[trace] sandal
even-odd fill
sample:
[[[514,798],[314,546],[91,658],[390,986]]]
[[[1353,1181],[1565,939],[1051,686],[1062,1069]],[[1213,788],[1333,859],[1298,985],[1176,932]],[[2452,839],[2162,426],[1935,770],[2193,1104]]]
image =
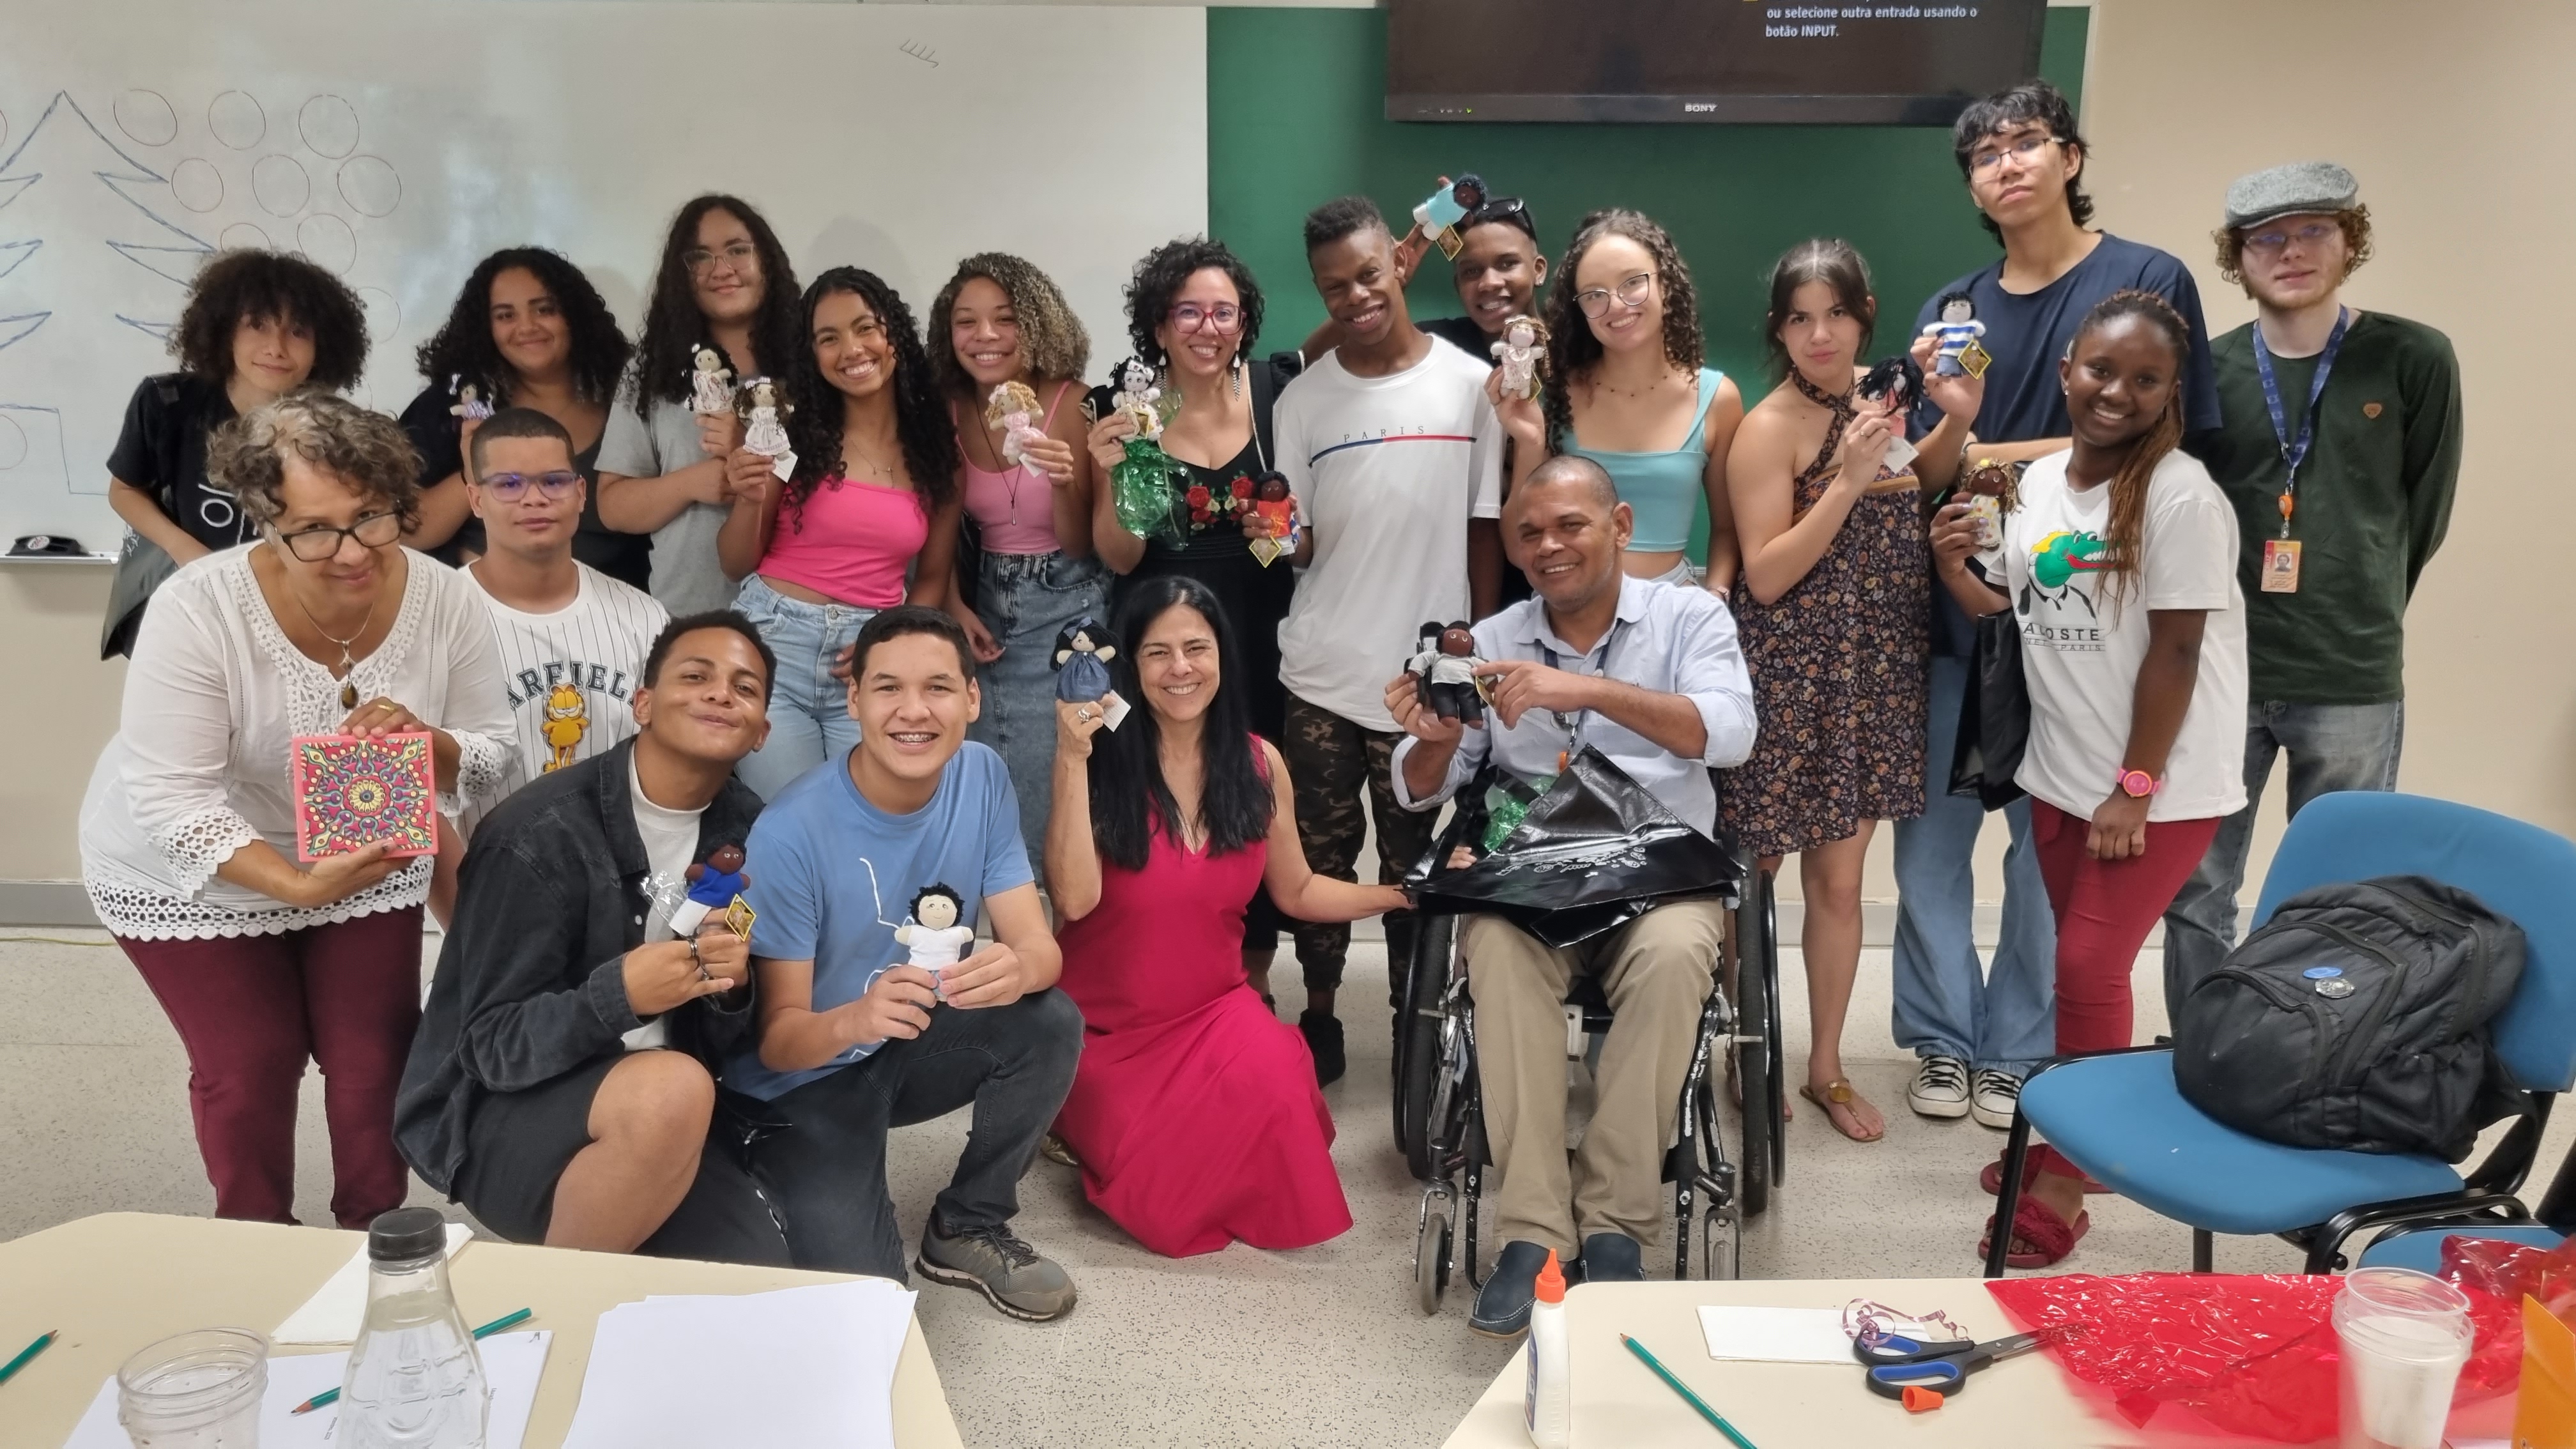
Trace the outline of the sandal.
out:
[[[1981,1192],[1990,1197],[1999,1196],[2002,1182],[2002,1159],[1988,1163],[1981,1171],[1979,1181]],[[2038,1152],[2034,1151],[2026,1155],[2022,1183],[2026,1192],[2039,1175],[2041,1158]],[[2086,1174],[2084,1178],[2084,1191],[2087,1195],[2110,1194],[2115,1191]]]
[[[1799,1094],[1826,1111],[1829,1124],[1848,1139],[1856,1142],[1873,1143],[1883,1139],[1884,1128],[1877,1134],[1864,1136],[1844,1126],[1841,1118],[1835,1116],[1833,1109],[1839,1105],[1847,1110],[1859,1096],[1847,1079],[1838,1078],[1827,1083],[1821,1092],[1811,1084],[1801,1084]]]
[[[2080,1212],[2071,1227],[2046,1204],[2033,1197],[2021,1198],[2012,1227],[2013,1240],[2028,1246],[2024,1251],[2014,1252],[2008,1247],[2005,1263],[2008,1268],[2027,1269],[2053,1266],[2068,1256],[2090,1229],[2089,1212]],[[1977,1250],[1982,1261],[1990,1251],[1995,1219],[1990,1214]]]
[[[1040,1154],[1047,1160],[1066,1167],[1080,1168],[1080,1161],[1065,1142],[1056,1134],[1049,1132],[1043,1136],[1040,1146]]]

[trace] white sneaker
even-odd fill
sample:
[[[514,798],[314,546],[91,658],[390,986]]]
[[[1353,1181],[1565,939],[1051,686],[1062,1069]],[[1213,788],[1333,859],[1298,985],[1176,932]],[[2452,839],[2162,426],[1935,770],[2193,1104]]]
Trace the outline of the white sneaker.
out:
[[[1957,1057],[1934,1055],[1921,1058],[1916,1076],[1907,1092],[1908,1104],[1916,1114],[1931,1118],[1954,1119],[1967,1115],[1971,1110],[1968,1063]]]
[[[2010,1130],[2022,1084],[2022,1077],[2001,1070],[1979,1069],[1974,1074],[1968,1110],[1981,1125],[1997,1130]]]

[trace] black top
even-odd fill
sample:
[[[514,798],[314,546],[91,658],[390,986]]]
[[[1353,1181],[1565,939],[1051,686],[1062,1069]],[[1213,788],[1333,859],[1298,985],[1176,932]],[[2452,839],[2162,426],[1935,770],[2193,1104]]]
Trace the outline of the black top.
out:
[[[1415,326],[1420,332],[1448,342],[1480,360],[1490,363],[1492,359],[1491,346],[1493,341],[1473,319],[1464,316],[1429,319],[1416,319]]]
[[[212,430],[237,417],[223,384],[184,372],[147,377],[133,393],[107,467],[112,477],[148,493],[166,514],[199,543],[217,552],[257,538],[257,526],[244,516],[234,496],[209,484],[206,474],[207,439]]]
[[[448,1192],[465,1155],[469,1122],[485,1094],[526,1090],[623,1051],[622,1035],[644,1024],[629,1005],[623,981],[623,956],[643,943],[650,861],[634,820],[629,742],[532,782],[504,801],[479,827],[460,874],[455,912],[397,1094],[395,1136],[404,1157],[435,1189]],[[752,992],[698,998],[665,1015],[671,1048],[696,1056],[713,1076],[753,1030]],[[745,843],[762,801],[731,777],[702,814],[695,857],[702,860],[720,845]]]
[[[586,503],[572,543],[575,559],[636,588],[649,590],[651,535],[629,534],[610,529],[600,517],[596,462],[601,442],[596,439],[573,460],[587,482]],[[461,420],[449,411],[455,401],[445,388],[433,383],[415,397],[399,419],[421,459],[420,484],[424,489],[462,471]],[[447,543],[429,552],[452,566],[462,564],[467,553],[484,553],[487,541],[481,519],[469,516]]]

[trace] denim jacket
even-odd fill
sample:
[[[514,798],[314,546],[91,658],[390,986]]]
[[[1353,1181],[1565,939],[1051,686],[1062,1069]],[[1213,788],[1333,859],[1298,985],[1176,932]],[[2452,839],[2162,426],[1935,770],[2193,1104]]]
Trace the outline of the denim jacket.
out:
[[[623,1051],[622,1035],[642,1025],[624,992],[623,957],[644,942],[650,862],[635,823],[630,783],[631,739],[608,752],[540,778],[511,796],[481,823],[461,868],[457,905],[397,1095],[394,1134],[404,1156],[425,1181],[447,1193],[464,1156],[468,1124],[485,1094],[524,1091]],[[695,1056],[713,1075],[753,1029],[752,990],[695,999],[666,1015],[670,1048]],[[751,789],[730,778],[702,815],[696,857],[746,841],[762,803]]]

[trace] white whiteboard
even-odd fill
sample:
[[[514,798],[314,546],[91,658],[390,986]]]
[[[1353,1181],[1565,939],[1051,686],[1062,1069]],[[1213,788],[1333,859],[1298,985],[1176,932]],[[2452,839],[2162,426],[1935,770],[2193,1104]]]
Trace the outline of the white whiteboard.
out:
[[[1053,274],[1093,334],[1096,375],[1125,354],[1120,294],[1133,262],[1155,244],[1206,226],[1204,11],[1172,7],[624,3],[620,0],[420,0],[403,6],[333,0],[0,0],[0,505],[0,539],[35,531],[73,534],[98,551],[122,535],[106,504],[105,461],[135,383],[172,366],[163,343],[196,266],[216,247],[261,244],[299,251],[339,272],[367,303],[374,348],[357,399],[393,412],[420,386],[411,351],[440,325],[472,264],[498,246],[533,243],[560,249],[585,269],[632,334],[671,212],[698,191],[734,192],[765,211],[803,278],[844,262],[876,269],[922,314],[958,258],[982,249],[1021,253]]]

